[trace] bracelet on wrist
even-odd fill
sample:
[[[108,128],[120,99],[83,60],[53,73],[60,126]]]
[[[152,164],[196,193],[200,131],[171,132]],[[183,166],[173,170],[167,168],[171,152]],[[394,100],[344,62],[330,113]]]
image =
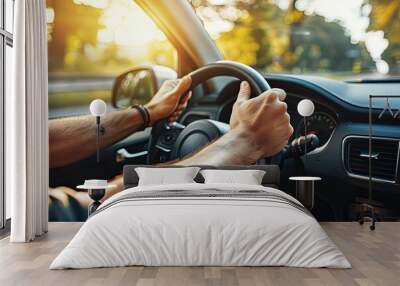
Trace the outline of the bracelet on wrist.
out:
[[[143,121],[142,125],[139,130],[143,130],[148,127],[150,126],[150,122],[151,122],[150,116],[148,111],[147,108],[141,105],[132,105],[131,108],[133,108],[137,110],[141,116]]]
[[[147,107],[143,106],[143,108],[146,114],[147,118],[148,125],[149,127],[151,123],[151,119],[149,111]]]

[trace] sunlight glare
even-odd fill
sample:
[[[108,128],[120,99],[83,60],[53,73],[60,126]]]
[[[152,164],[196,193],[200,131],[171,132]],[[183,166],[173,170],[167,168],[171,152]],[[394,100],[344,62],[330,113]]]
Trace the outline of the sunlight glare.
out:
[[[105,28],[99,31],[98,36],[98,40],[105,43],[114,41],[117,45],[128,46],[145,46],[154,41],[165,40],[165,36],[144,12],[140,7],[131,0],[122,0],[118,1],[110,1],[109,5],[105,8],[101,21]]]
[[[109,0],[74,0],[73,2],[76,4],[81,4],[91,6],[96,8],[103,9],[108,6]]]
[[[49,24],[54,22],[55,12],[54,14],[54,9],[50,8],[46,8],[46,23]]]
[[[376,65],[378,73],[385,75],[389,73],[389,66],[387,62],[383,60],[382,61],[381,59],[376,61]]]
[[[378,60],[380,59],[382,54],[389,45],[389,41],[388,40],[384,38],[384,32],[382,31],[375,31],[373,32],[369,32],[367,33],[365,41],[366,47],[369,52],[371,56],[374,60]]]

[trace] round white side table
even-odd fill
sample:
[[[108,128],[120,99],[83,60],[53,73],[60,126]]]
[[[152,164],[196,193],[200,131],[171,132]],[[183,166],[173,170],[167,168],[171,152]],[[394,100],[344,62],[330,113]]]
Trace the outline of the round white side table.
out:
[[[304,206],[310,210],[314,207],[314,202],[315,196],[314,191],[315,183],[316,181],[320,181],[321,179],[320,177],[300,176],[296,176],[294,177],[290,177],[289,180],[297,182],[296,183],[296,199],[298,199]]]

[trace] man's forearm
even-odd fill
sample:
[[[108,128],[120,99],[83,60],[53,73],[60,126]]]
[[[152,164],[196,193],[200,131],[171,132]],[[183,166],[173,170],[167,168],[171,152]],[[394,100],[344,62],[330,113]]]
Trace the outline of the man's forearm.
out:
[[[212,165],[216,166],[221,165],[246,165],[255,163],[262,155],[258,150],[257,146],[255,146],[253,142],[251,142],[247,133],[236,129],[234,129],[212,143],[208,145],[198,152],[188,157],[182,159],[182,160],[173,162],[172,164],[181,165]]]
[[[60,167],[88,157],[96,152],[96,122],[93,116],[88,115],[74,118],[56,119],[49,121],[49,155],[50,159],[49,163],[50,167]],[[126,110],[109,113],[101,117],[101,124],[105,129],[105,133],[101,136],[100,145],[100,149],[108,146],[126,137],[132,133],[138,130],[143,123],[142,117],[136,109],[126,109]]]

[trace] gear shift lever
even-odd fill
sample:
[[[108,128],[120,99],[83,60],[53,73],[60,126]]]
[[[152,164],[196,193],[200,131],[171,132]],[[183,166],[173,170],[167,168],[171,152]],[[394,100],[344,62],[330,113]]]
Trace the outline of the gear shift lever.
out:
[[[310,152],[314,150],[319,147],[319,139],[317,135],[313,134],[310,134],[306,136],[302,136],[293,140],[291,144],[284,147],[282,151],[282,158],[284,159],[293,158],[297,158],[307,154],[306,153],[306,152]]]

